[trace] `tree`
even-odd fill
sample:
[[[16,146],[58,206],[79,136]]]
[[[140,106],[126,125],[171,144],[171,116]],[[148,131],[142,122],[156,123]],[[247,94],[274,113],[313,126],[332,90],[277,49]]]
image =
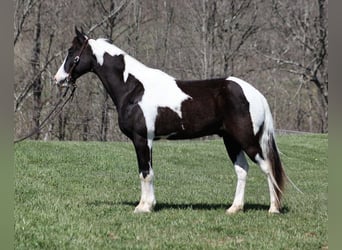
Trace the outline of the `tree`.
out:
[[[32,51],[31,67],[32,67],[33,76],[36,76],[33,82],[33,118],[34,126],[38,132],[34,136],[35,139],[39,139],[40,133],[39,129],[40,125],[40,118],[42,107],[42,102],[41,98],[42,90],[43,86],[42,85],[40,72],[40,66],[41,44],[41,21],[40,17],[41,13],[41,4],[40,2],[35,6],[36,18],[34,30],[34,43]]]
[[[272,23],[275,31],[277,31],[281,38],[283,50],[271,51],[271,58],[276,61],[286,71],[299,77],[300,87],[305,87],[309,89],[309,98],[319,111],[321,124],[320,129],[321,132],[327,132],[328,128],[328,78],[327,63],[328,53],[327,49],[328,45],[327,30],[327,0],[316,0],[316,2],[299,1],[298,5],[294,5],[292,1],[277,1],[273,0],[273,6],[274,20]]]
[[[54,106],[61,94],[53,82],[53,76],[64,59],[66,51],[74,35],[74,26],[82,27],[91,38],[104,37],[111,38],[116,45],[148,66],[160,69],[179,79],[194,79],[220,77],[234,75],[249,81],[264,93],[270,103],[278,128],[282,128],[318,132],[326,132],[328,127],[327,22],[327,0],[306,1],[276,0],[269,1],[235,0],[180,0],[168,1],[152,0],[148,1],[136,0],[61,0],[56,2],[36,0],[14,0],[15,5],[14,22],[14,103],[15,133],[16,137],[25,134],[34,127],[38,127],[41,120]],[[37,138],[65,140],[125,140],[119,129],[115,108],[98,79],[90,73],[77,80],[78,87],[74,100],[66,105],[61,113],[53,119]]]

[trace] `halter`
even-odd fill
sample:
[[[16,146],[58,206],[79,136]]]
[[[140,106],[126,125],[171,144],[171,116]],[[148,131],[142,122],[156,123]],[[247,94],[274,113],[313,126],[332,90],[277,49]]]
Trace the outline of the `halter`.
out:
[[[14,143],[20,142],[28,138],[42,130],[42,128],[46,126],[49,123],[47,123],[51,117],[55,117],[61,112],[63,108],[67,103],[73,99],[76,88],[75,79],[71,78],[71,74],[79,62],[80,61],[80,57],[84,51],[88,44],[88,42],[89,38],[87,38],[83,44],[81,48],[80,52],[74,59],[73,64],[69,71],[68,72],[68,76],[66,80],[67,86],[67,87],[63,95],[62,95],[57,103],[54,108],[50,111],[45,119],[40,123],[39,127],[33,129],[30,133],[23,137],[15,140]],[[71,92],[67,99],[63,100],[67,94],[70,88],[70,84],[72,88]]]
[[[69,86],[70,83],[74,88],[76,87],[75,82],[76,80],[72,78],[72,76],[71,75],[74,69],[78,64],[80,60],[80,58],[86,47],[87,47],[89,38],[87,38],[82,45],[81,49],[78,55],[74,58],[72,66],[69,70],[68,72],[68,76],[66,80],[66,82]]]

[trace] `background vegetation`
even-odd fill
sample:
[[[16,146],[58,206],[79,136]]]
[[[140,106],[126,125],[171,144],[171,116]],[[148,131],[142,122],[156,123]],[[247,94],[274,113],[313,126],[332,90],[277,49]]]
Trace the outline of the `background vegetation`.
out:
[[[111,38],[116,45],[149,66],[158,68],[180,79],[212,78],[233,75],[249,81],[264,93],[271,106],[277,128],[316,132],[328,132],[327,13],[327,0],[321,0],[280,0],[205,0],[173,1],[151,0],[77,0],[71,1],[13,0],[15,8],[14,19],[14,66],[15,70],[14,103],[15,138],[25,134],[31,129],[37,127],[56,102],[60,94],[53,82],[53,77],[65,56],[74,34],[74,26],[78,25],[93,38],[102,37]],[[79,79],[76,97],[45,129],[36,135],[34,139],[57,140],[99,140],[103,141],[126,140],[119,131],[116,121],[116,112],[112,102],[108,97],[97,78],[90,74]]]
[[[251,164],[246,191],[246,203],[244,212],[231,216],[226,215],[225,211],[232,202],[236,183],[236,177],[221,140],[204,140],[173,142],[164,141],[156,142],[154,149],[155,183],[157,202],[156,211],[150,214],[134,214],[133,210],[139,199],[140,187],[133,144],[125,142],[58,142],[26,141],[15,145],[15,249],[273,249],[328,249],[327,223],[328,219],[328,176],[327,153],[328,142],[327,135],[287,135],[278,137],[278,143],[287,173],[303,192],[299,193],[291,185],[287,185],[284,198],[282,215],[268,215],[269,197],[266,178],[255,164]]]

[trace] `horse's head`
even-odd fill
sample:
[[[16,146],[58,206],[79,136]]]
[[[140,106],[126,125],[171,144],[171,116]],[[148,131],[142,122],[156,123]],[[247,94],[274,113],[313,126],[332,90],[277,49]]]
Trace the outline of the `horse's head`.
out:
[[[54,78],[57,84],[61,86],[67,86],[71,83],[74,83],[78,77],[92,70],[92,54],[91,50],[88,45],[88,37],[80,31],[75,27],[76,36],[72,42],[72,46],[68,49],[68,53],[62,65],[61,65]]]

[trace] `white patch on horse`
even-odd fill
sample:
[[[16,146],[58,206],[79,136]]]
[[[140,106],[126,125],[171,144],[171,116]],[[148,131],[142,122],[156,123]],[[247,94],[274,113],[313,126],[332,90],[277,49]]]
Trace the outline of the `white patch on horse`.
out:
[[[165,107],[169,108],[177,114],[181,119],[182,117],[181,106],[183,101],[187,100],[191,97],[184,93],[177,85],[175,79],[165,73],[161,71],[145,67],[140,69],[145,71],[146,74],[141,73],[135,72],[132,74],[144,85],[144,94],[139,104],[139,105],[143,112],[145,119],[147,130],[148,135],[154,134],[155,128],[155,123],[158,112],[158,107]],[[128,64],[129,66],[133,65]]]
[[[244,80],[234,77],[231,76],[226,79],[236,83],[241,87],[243,91],[245,96],[249,103],[249,110],[251,117],[253,126],[253,130],[254,134],[257,134],[265,119],[264,96],[255,88]]]
[[[144,178],[142,173],[140,173],[141,185],[141,197],[140,201],[138,205],[135,209],[134,213],[150,212],[152,211],[156,203],[156,199],[155,199],[153,183],[154,173],[152,168],[149,169],[149,174]]]
[[[181,123],[181,126],[182,130],[185,130],[185,127],[183,123]]]
[[[62,64],[58,70],[55,76],[54,77],[55,80],[57,84],[63,81],[67,78],[69,74],[67,72],[66,73],[64,68],[65,64],[67,58],[65,58]]]
[[[91,46],[93,53],[95,56],[97,60],[98,64],[100,64],[102,67],[104,60],[104,54],[107,53],[112,56],[117,55],[125,55],[126,53],[122,50],[111,44],[105,39],[101,38],[95,40],[93,39],[89,39],[88,44]]]
[[[148,143],[149,148],[152,149],[152,141],[154,137],[155,126],[155,122],[158,112],[158,107],[166,107],[172,109],[181,119],[182,117],[181,106],[182,102],[192,97],[183,92],[178,86],[174,78],[167,74],[159,70],[148,67],[137,60],[130,56],[122,50],[109,43],[104,39],[98,39],[96,40],[90,39],[89,43],[97,60],[100,65],[103,65],[104,58],[103,60],[104,53],[108,53],[112,56],[117,55],[124,55],[125,66],[124,75],[124,81],[127,81],[129,74],[133,75],[136,79],[140,81],[144,88],[144,93],[140,102],[138,103],[144,115],[147,129]]]

